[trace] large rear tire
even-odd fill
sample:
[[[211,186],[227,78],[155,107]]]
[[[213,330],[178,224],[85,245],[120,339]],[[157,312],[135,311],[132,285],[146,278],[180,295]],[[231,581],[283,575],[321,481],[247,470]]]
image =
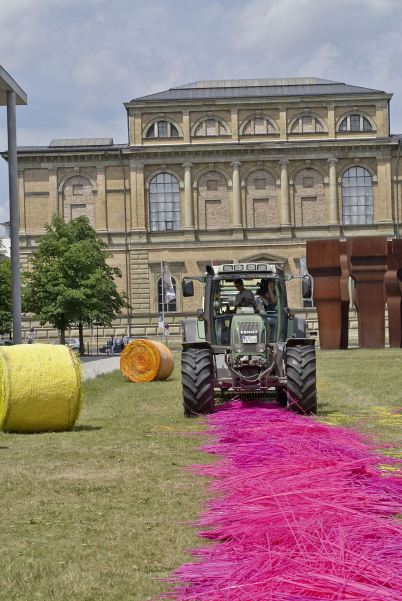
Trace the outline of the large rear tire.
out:
[[[302,414],[316,414],[317,410],[316,370],[316,357],[315,348],[310,345],[303,346],[298,344],[297,346],[288,347],[286,353],[286,368],[288,383],[287,389],[290,395],[288,401],[291,409]]]
[[[207,349],[200,349],[194,348],[182,352],[182,389],[184,414],[188,417],[195,417],[199,414],[206,414],[214,412],[214,389],[212,384],[213,374],[213,365],[211,352]]]

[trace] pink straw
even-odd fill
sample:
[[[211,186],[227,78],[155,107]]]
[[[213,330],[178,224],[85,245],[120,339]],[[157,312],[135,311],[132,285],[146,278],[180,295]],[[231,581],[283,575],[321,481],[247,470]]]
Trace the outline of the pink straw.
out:
[[[397,514],[402,514],[402,461],[374,453],[379,443],[369,442],[361,432],[319,423],[317,419],[282,410],[274,403],[242,403],[236,400],[219,408],[215,414],[206,418],[210,440],[202,449],[220,457],[211,465],[194,465],[190,471],[210,479],[209,489],[211,496],[194,526],[200,529],[199,536],[209,541],[209,545],[190,551],[198,560],[176,570],[170,581],[171,589],[159,598],[186,601],[306,601],[312,600],[402,601],[402,526]],[[394,445],[379,445],[386,448]]]

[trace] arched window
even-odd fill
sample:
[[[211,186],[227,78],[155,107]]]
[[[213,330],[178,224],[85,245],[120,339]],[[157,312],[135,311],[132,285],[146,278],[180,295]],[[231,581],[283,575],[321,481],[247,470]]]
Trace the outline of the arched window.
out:
[[[358,225],[373,224],[373,191],[371,174],[365,169],[361,167],[352,167],[345,172],[342,178],[342,203],[343,225]]]
[[[339,131],[372,131],[372,127],[370,121],[365,117],[359,114],[351,114],[342,120],[339,126]]]
[[[176,126],[172,123],[168,121],[164,120],[160,120],[151,125],[148,129],[146,133],[146,138],[152,138],[159,137],[157,138],[166,137],[179,137],[179,132]]]
[[[305,133],[324,132],[324,128],[320,120],[315,117],[309,115],[305,115],[300,117],[296,119],[291,127],[290,133]]]
[[[163,301],[162,294],[162,282],[161,278],[159,278],[158,283],[158,312],[162,312],[163,308],[162,305]],[[175,298],[175,299],[165,305],[164,308],[165,312],[176,312],[177,310],[177,298]],[[176,281],[172,276],[171,278],[173,288],[176,294]]]
[[[194,131],[194,136],[219,136],[228,135],[227,129],[224,123],[220,120],[216,118],[207,118],[200,122],[196,127]]]
[[[272,122],[268,119],[264,117],[255,117],[246,122],[241,132],[242,135],[258,135],[275,134],[275,128]]]
[[[150,231],[181,230],[180,202],[180,191],[178,179],[168,173],[160,173],[151,180],[149,186]]]

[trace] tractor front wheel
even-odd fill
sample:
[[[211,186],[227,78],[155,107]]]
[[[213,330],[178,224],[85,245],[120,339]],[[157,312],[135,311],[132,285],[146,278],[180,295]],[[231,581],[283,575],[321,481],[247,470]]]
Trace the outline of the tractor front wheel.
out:
[[[207,349],[201,349],[194,348],[182,352],[182,389],[184,414],[188,417],[194,417],[200,414],[214,413],[214,389],[212,384],[213,374],[213,365],[211,352]]]
[[[302,414],[308,414],[312,413],[316,414],[317,410],[316,369],[316,355],[314,346],[308,345],[304,346],[298,345],[296,346],[288,347],[286,353],[286,369],[288,382],[287,389],[289,394],[288,401],[291,409]]]

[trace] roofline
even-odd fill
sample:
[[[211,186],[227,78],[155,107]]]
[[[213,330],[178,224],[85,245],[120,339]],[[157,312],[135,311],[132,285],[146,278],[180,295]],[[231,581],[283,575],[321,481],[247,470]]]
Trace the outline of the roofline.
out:
[[[5,91],[14,91],[16,95],[16,105],[27,105],[27,95],[22,89],[8,73],[0,65],[0,82],[2,79],[6,87]]]
[[[336,94],[330,93],[289,95],[290,96],[263,96],[241,97],[213,98],[174,99],[150,99],[145,101],[143,97],[122,103],[126,109],[136,107],[147,106],[151,103],[155,105],[177,104],[192,105],[199,103],[205,106],[207,103],[216,104],[227,104],[232,103],[243,104],[245,101],[254,104],[269,101],[272,103],[285,102],[297,102],[301,99],[311,98],[316,99],[324,97],[327,100],[346,100],[350,101],[354,99],[360,99],[365,97],[386,99],[390,100],[394,94],[375,90],[372,92],[365,92],[359,93],[355,92],[351,94]]]
[[[184,150],[194,152],[201,150],[218,149],[216,148],[231,150],[235,152],[249,149],[257,145],[262,155],[265,150],[279,149],[283,150],[290,149],[294,147],[316,145],[325,146],[330,146],[334,144],[353,145],[357,142],[364,145],[382,145],[386,144],[390,146],[396,145],[399,139],[397,133],[386,137],[338,138],[325,139],[321,138],[282,140],[277,140],[268,142],[254,141],[240,142],[235,140],[231,140],[227,142],[197,143],[181,143],[171,144],[130,146],[127,144],[116,145],[112,148],[108,147],[99,148],[82,148],[76,147],[64,148],[59,148],[57,153],[53,148],[45,147],[23,147],[17,148],[18,155],[42,155],[46,154],[50,155],[73,154],[77,152],[85,152],[93,154],[118,154],[120,148],[125,155],[139,152],[143,153],[159,151],[171,151]],[[3,159],[7,160],[8,154],[7,149],[0,154]]]

